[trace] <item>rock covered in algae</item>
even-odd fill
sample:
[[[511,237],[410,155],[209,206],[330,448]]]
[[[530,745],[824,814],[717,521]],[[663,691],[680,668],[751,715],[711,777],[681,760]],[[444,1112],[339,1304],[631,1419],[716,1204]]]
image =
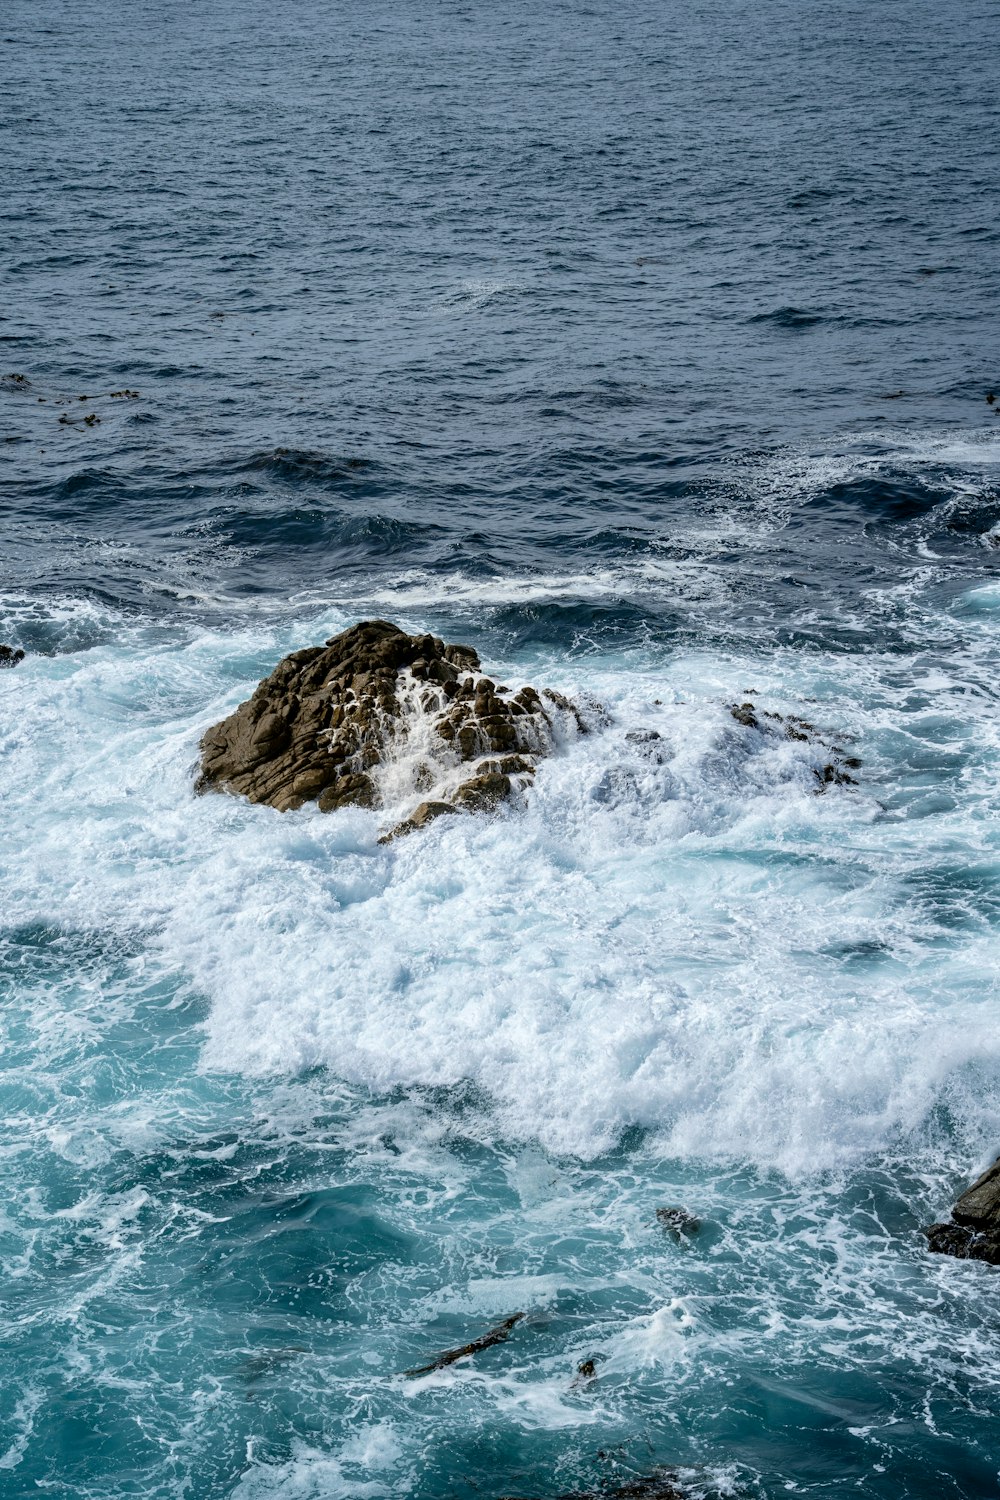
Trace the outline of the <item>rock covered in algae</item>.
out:
[[[538,758],[550,753],[559,735],[586,732],[586,724],[576,707],[561,695],[524,686],[514,691],[485,677],[475,650],[428,635],[410,635],[388,622],[373,619],[351,627],[322,645],[289,654],[233,714],[207,731],[202,740],[198,790],[221,789],[285,811],[315,801],[323,813],[350,805],[377,808],[420,797],[412,813],[382,837],[387,840],[425,825],[444,812],[489,811],[532,780]]]
[[[933,1224],[924,1231],[931,1250],[965,1259],[974,1259],[1000,1266],[1000,1158],[959,1197],[953,1208],[950,1221]]]

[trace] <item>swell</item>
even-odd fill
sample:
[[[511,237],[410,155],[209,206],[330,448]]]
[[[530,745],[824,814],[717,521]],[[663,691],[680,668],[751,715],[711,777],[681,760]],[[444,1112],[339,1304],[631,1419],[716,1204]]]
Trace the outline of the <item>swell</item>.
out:
[[[837,446],[749,451],[729,458],[667,458],[645,448],[557,450],[534,456],[529,470],[520,456],[466,455],[464,476],[449,475],[450,454],[393,455],[391,461],[301,449],[257,450],[178,470],[151,462],[68,469],[54,484],[4,485],[9,587],[28,580],[44,597],[67,587],[119,605],[171,612],[239,607],[240,601],[280,601],[303,594],[359,600],[396,589],[488,594],[500,578],[537,580],[540,595],[562,576],[562,592],[572,595],[582,565],[590,578],[584,595],[606,595],[600,607],[622,628],[630,611],[700,631],[717,628],[707,604],[724,598],[731,617],[753,631],[781,617],[787,639],[841,629],[844,618],[870,615],[870,596],[933,572],[943,599],[990,575],[1000,520],[997,439],[991,429],[975,433],[862,433]]]

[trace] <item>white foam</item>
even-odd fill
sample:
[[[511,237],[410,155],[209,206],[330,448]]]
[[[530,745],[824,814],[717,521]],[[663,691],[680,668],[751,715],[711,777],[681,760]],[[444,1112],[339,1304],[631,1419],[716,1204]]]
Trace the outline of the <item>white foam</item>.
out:
[[[601,1366],[601,1375],[624,1374],[631,1377],[644,1369],[659,1367],[670,1369],[676,1376],[691,1357],[691,1341],[698,1333],[698,1321],[686,1299],[673,1296],[649,1313],[628,1321],[607,1345],[605,1362]]]
[[[500,303],[504,303],[526,290],[525,284],[521,279],[500,277],[484,278],[465,278],[452,290],[444,294],[433,306],[436,311],[457,313],[471,309],[480,311]]]
[[[251,1074],[285,1074],[318,1065],[370,1088],[476,1082],[495,1098],[503,1127],[558,1151],[588,1153],[611,1145],[626,1123],[650,1128],[670,1153],[746,1158],[797,1173],[851,1160],[921,1126],[938,1100],[949,1098],[981,1145],[998,1122],[992,981],[998,958],[992,925],[977,920],[973,864],[992,855],[980,812],[993,801],[998,733],[988,700],[961,691],[962,667],[924,669],[919,680],[920,714],[907,705],[918,684],[899,681],[899,659],[776,656],[751,662],[706,652],[681,654],[655,673],[608,661],[562,667],[552,685],[594,691],[615,713],[615,727],[572,744],[542,766],[524,812],[447,820],[384,850],[375,843],[380,820],[367,812],[281,814],[224,797],[191,795],[199,731],[244,694],[261,668],[232,669],[319,635],[312,620],[274,636],[205,634],[152,652],[138,639],[32,665],[9,675],[6,902],[8,919],[147,932],[162,965],[185,974],[210,999],[202,1066]],[[805,712],[836,735],[855,734],[865,763],[862,788],[816,796],[812,746],[758,735],[734,723],[725,706],[753,685],[763,706]],[[926,796],[921,760],[944,735],[973,777],[937,811],[909,818],[906,799]],[[654,727],[663,737],[652,758],[622,737],[627,726]]]
[[[44,1402],[44,1391],[35,1387],[28,1387],[14,1404],[10,1422],[12,1435],[10,1443],[4,1452],[0,1454],[0,1470],[13,1470],[21,1463],[33,1436],[35,1415]]]
[[[345,1500],[349,1497],[371,1497],[382,1500],[391,1484],[393,1494],[410,1493],[412,1478],[400,1469],[404,1451],[393,1424],[385,1421],[362,1425],[349,1435],[333,1454],[299,1441],[294,1442],[292,1458],[283,1463],[257,1461],[251,1447],[248,1467],[233,1491],[234,1500],[266,1500],[279,1496],[283,1500]]]
[[[481,737],[478,754],[463,761],[456,750],[438,733],[438,726],[450,703],[442,689],[430,681],[416,679],[407,668],[398,674],[396,687],[397,715],[383,724],[384,750],[382,761],[372,772],[381,805],[401,818],[411,811],[416,800],[449,800],[463,781],[482,772],[484,765],[495,763],[496,755]],[[550,704],[547,710],[547,723],[521,719],[521,738],[528,752],[544,752],[550,745],[567,739],[571,714]],[[482,672],[463,674],[474,684],[486,676]],[[514,776],[516,790],[526,778]]]

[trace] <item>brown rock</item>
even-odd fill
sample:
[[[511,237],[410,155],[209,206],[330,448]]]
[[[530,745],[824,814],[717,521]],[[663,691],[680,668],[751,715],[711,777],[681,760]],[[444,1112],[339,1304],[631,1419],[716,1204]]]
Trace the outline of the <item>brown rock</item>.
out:
[[[999,1158],[958,1199],[951,1213],[956,1222],[983,1230],[993,1228],[1000,1230],[1000,1160]]]
[[[487,760],[480,762],[481,773],[498,772],[507,777],[521,775],[529,778],[534,776],[535,770],[534,764],[528,757],[521,755],[508,755],[500,758]]]
[[[512,788],[510,777],[499,772],[490,771],[463,782],[454,794],[454,800],[457,805],[468,810],[477,811],[490,811],[510,795]]]
[[[327,812],[349,805],[358,805],[364,807],[372,807],[376,805],[376,792],[370,777],[362,772],[342,776],[323,789],[317,800],[320,812]]]
[[[424,827],[442,815],[452,814],[456,812],[455,806],[450,803],[438,801],[423,801],[407,819],[379,837],[378,843],[384,845],[389,843],[400,837]]]
[[[305,648],[284,658],[241,706],[203,735],[198,791],[225,790],[286,812],[315,800],[323,813],[350,805],[382,807],[390,779],[393,802],[408,785],[414,794],[433,793],[384,837],[388,840],[423,826],[444,811],[491,809],[533,776],[538,758],[552,751],[556,722],[571,734],[584,727],[578,709],[560,694],[549,694],[547,709],[535,689],[524,686],[514,697],[480,673],[479,657],[470,647],[446,644],[430,634],[411,636],[384,620],[359,623],[318,647]],[[420,743],[408,764],[408,743]]]
[[[935,1223],[924,1230],[931,1251],[955,1256],[964,1259],[975,1259],[1000,1266],[1000,1158],[959,1197],[952,1210],[951,1222]]]
[[[928,1248],[935,1253],[945,1254],[962,1259],[975,1259],[994,1265],[1000,1265],[1000,1234],[983,1233],[953,1222],[943,1222],[930,1225],[923,1232],[928,1240]]]

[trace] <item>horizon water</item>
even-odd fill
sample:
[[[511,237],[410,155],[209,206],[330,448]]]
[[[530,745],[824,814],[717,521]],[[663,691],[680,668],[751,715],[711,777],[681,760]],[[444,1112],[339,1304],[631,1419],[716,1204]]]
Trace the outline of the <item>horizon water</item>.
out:
[[[606,1492],[664,1472],[690,1497],[989,1498],[1000,1490],[1000,1285],[995,1268],[929,1255],[921,1231],[1000,1150],[998,813],[1000,593],[1000,287],[996,141],[1000,38],[991,7],[948,3],[511,6],[305,4],[278,18],[257,0],[123,11],[9,0],[2,31],[5,291],[0,317],[0,639],[28,653],[0,678],[3,1202],[0,1206],[0,1494],[174,1500],[494,1499]],[[522,806],[376,843],[392,812],[286,813],[192,790],[200,739],[283,655],[373,615],[476,647],[489,674],[600,702],[609,722],[545,760]],[[861,762],[856,785],[817,790],[814,750],[741,727],[729,707],[749,697],[764,711],[802,716]],[[523,1312],[505,1343],[421,1379],[404,1373]],[[699,1218],[698,1233],[672,1237],[655,1213],[676,1205]],[[626,736],[655,729],[656,754]]]

